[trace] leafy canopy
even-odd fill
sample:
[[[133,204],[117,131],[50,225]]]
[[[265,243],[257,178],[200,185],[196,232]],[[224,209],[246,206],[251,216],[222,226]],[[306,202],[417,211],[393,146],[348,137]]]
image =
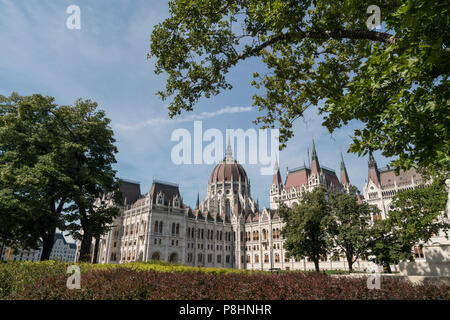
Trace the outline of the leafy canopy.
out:
[[[330,213],[330,208],[325,189],[321,187],[317,187],[311,192],[304,193],[299,204],[294,204],[293,208],[288,208],[282,204],[279,209],[279,214],[285,223],[281,233],[285,241],[284,246],[289,256],[303,257],[308,257],[315,263],[316,271],[318,271],[320,258],[324,256],[328,253],[328,244],[326,240],[326,220]]]
[[[352,187],[350,193],[342,193],[338,192],[330,194],[331,210],[331,214],[325,218],[326,232],[328,242],[334,253],[338,255],[344,254],[349,264],[349,270],[352,271],[352,264],[358,259],[367,255],[369,250],[368,243],[371,233],[371,216],[379,209],[364,202],[359,202],[356,193],[356,188]]]
[[[169,3],[171,16],[157,25],[152,32],[149,57],[156,57],[156,74],[168,74],[165,90],[158,93],[163,100],[170,99],[169,114],[172,118],[184,111],[191,111],[198,100],[203,97],[209,98],[233,87],[226,77],[227,73],[241,61],[254,57],[259,58],[266,67],[266,74],[255,73],[252,83],[255,87],[254,104],[263,114],[254,121],[264,127],[280,127],[282,148],[293,135],[292,124],[309,106],[319,106],[319,113],[325,117],[324,124],[331,132],[355,119],[362,122],[364,128],[355,130],[350,150],[361,155],[371,150],[381,150],[384,156],[398,158],[392,164],[399,169],[406,169],[412,166],[438,168],[448,168],[450,147],[448,130],[450,123],[448,74],[450,53],[448,47],[450,6],[443,0],[386,0],[375,3],[380,7],[383,29],[368,30],[366,23],[369,17],[367,10],[374,1],[362,0],[227,0],[173,0]]]
[[[373,228],[373,237],[371,246],[372,252],[375,257],[375,261],[387,264],[407,260],[414,260],[411,249],[414,245],[428,242],[433,235],[442,233],[447,237],[449,225],[445,220],[445,209],[447,198],[447,193],[445,189],[444,179],[442,177],[435,180],[432,184],[423,186],[410,190],[403,190],[397,193],[394,198],[392,204],[392,208],[387,219],[376,222]]]
[[[0,96],[0,224],[0,241],[14,241],[19,245],[25,247],[37,246],[39,239],[43,241],[43,259],[48,259],[51,249],[56,228],[63,230],[67,228],[66,223],[70,222],[70,230],[79,230],[85,218],[90,216],[86,212],[91,212],[93,203],[100,194],[106,194],[115,190],[117,186],[116,173],[111,166],[116,162],[115,157],[117,150],[114,144],[113,132],[109,125],[110,121],[102,110],[97,110],[97,103],[87,100],[77,100],[73,106],[58,106],[52,97],[47,97],[37,94],[25,97],[14,93],[9,97]],[[96,233],[100,232],[118,211],[110,210],[99,210],[88,226]]]

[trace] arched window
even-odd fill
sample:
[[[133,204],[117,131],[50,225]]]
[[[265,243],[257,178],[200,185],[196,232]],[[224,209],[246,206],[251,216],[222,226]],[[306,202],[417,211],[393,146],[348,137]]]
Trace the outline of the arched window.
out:
[[[163,224],[162,220],[159,224],[159,233],[162,234],[163,228]]]
[[[160,260],[160,256],[159,252],[154,252],[152,255],[151,260],[155,260],[158,261]]]
[[[255,260],[255,263],[259,263],[259,256],[257,253],[255,256],[254,262]]]
[[[172,235],[176,234],[175,233],[176,224],[174,223],[172,223]]]
[[[158,221],[155,221],[154,232],[157,233],[158,233]]]
[[[178,261],[178,257],[177,252],[176,254],[175,252],[171,254],[169,258],[169,262],[172,263],[176,263]]]
[[[231,208],[229,199],[226,199],[225,204],[225,211],[226,215],[230,215],[231,213]]]

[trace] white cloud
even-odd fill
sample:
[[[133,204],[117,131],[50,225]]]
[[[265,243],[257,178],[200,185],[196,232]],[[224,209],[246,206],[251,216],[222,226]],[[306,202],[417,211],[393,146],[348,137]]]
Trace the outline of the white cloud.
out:
[[[227,106],[216,111],[212,112],[203,112],[199,114],[193,114],[183,117],[171,119],[168,117],[161,117],[155,118],[129,125],[127,124],[117,124],[115,127],[118,129],[131,130],[145,127],[158,126],[177,123],[188,122],[213,118],[225,114],[232,114],[246,112],[251,112],[253,111],[252,107]]]

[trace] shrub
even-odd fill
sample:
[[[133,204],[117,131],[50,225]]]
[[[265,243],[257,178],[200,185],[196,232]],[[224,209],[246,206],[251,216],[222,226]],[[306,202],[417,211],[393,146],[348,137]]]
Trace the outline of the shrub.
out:
[[[316,299],[450,299],[450,287],[446,285],[414,285],[408,282],[394,279],[383,279],[380,291],[367,289],[366,278],[333,277],[323,274],[308,274],[296,272],[283,274],[247,273],[226,273],[228,274],[197,272],[157,272],[153,270],[140,271],[130,268],[112,268],[108,270],[90,270],[81,275],[81,290],[70,290],[66,288],[67,277],[63,275],[55,275],[34,281],[26,285],[24,289],[9,297],[15,299],[74,299],[89,300],[93,299],[174,300],[180,299],[193,300],[209,299],[214,300],[236,300],[247,299],[254,300],[291,299],[295,300]]]
[[[122,264],[98,264],[79,263],[81,271],[81,290],[70,290],[66,288],[67,267],[72,264],[50,261],[44,262],[11,262],[0,264],[0,299],[165,299],[224,299],[228,300],[241,299],[398,299],[450,299],[450,286],[426,284],[414,285],[409,282],[390,278],[382,279],[381,290],[368,290],[364,276],[356,278],[333,276],[323,273],[305,272],[288,272],[272,273],[229,269],[192,267],[176,264],[153,262],[145,263],[141,262]],[[333,270],[332,274],[341,272]]]
[[[26,285],[35,281],[56,275],[67,277],[66,271],[68,266],[74,264],[53,261],[35,262],[27,262],[19,261],[17,262],[9,262],[0,264],[0,299],[6,299],[11,295],[21,291]],[[239,274],[252,273],[251,271],[240,270],[221,268],[212,268],[192,267],[183,265],[157,261],[152,261],[148,262],[138,262],[122,264],[101,264],[77,263],[82,273],[97,270],[101,270],[130,269],[138,271],[172,272],[183,273],[189,273],[194,272],[216,274],[224,274],[235,273]]]

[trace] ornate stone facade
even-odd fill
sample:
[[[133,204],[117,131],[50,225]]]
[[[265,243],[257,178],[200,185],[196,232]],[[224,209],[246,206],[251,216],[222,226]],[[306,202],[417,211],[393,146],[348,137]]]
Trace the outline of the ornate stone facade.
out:
[[[286,270],[314,270],[314,264],[306,259],[286,258],[281,233],[283,222],[278,215],[276,209],[280,201],[290,205],[300,200],[302,194],[319,185],[329,188],[337,188],[343,192],[348,191],[351,184],[341,155],[341,177],[340,181],[334,171],[319,164],[319,159],[313,142],[311,165],[288,171],[285,183],[282,183],[278,165],[275,166],[272,186],[270,188],[270,208],[260,208],[251,196],[251,185],[244,168],[233,158],[230,145],[228,145],[225,159],[214,168],[208,180],[206,196],[202,202],[198,197],[195,209],[189,208],[183,201],[177,185],[160,181],[154,181],[150,191],[142,197],[140,193],[140,187],[138,183],[123,181],[121,189],[126,198],[120,214],[109,231],[101,240],[99,254],[99,263],[124,263],[134,261],[160,260],[181,263],[194,266],[219,267],[260,270],[275,268]],[[337,258],[323,257],[319,267],[326,269],[347,269],[344,257]],[[368,261],[359,261],[354,265],[354,269],[366,269]]]
[[[366,202],[379,208],[381,213],[373,218],[379,220],[386,219],[389,215],[393,198],[400,190],[410,190],[429,182],[424,180],[421,174],[413,168],[407,171],[400,171],[397,176],[392,168],[387,167],[379,169],[375,160],[372,154],[370,153],[368,167],[368,179],[363,189],[364,197]],[[445,234],[442,230],[440,233],[433,236],[428,243],[419,243],[412,248],[415,260],[415,262],[402,262],[399,267],[401,274],[408,275],[448,276],[450,273],[450,240],[446,238]],[[448,223],[450,220],[450,214],[448,210],[439,217]],[[446,205],[450,204],[450,199]]]

